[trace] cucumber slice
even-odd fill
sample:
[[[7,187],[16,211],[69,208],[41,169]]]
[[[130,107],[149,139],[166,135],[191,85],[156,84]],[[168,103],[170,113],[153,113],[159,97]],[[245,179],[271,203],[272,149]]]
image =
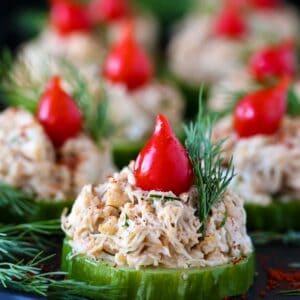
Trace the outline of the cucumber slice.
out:
[[[222,299],[227,296],[231,296],[245,294],[252,284],[255,273],[255,254],[253,253],[237,262],[215,267],[183,269],[150,268],[146,268],[138,270],[122,267],[118,268],[110,266],[104,262],[98,261],[88,258],[83,255],[72,256],[72,249],[69,244],[69,240],[65,239],[63,244],[62,263],[62,270],[68,273],[70,278],[90,283],[96,285],[115,285],[121,289],[122,299],[134,300],[138,299],[157,300],[161,299],[166,300],[186,300],[190,299],[199,300],[207,300]],[[110,299],[121,299],[120,295]]]
[[[168,1],[154,0],[133,0],[133,2],[139,6],[141,6],[148,10],[152,11],[162,24],[167,25],[182,17],[185,14],[191,9],[195,1],[196,0],[183,0],[185,1],[179,0]]]
[[[64,208],[71,208],[73,203],[74,202],[70,200],[62,201],[55,202],[49,201],[38,202],[34,200],[36,204],[33,211],[28,215],[21,216],[15,214],[7,207],[2,207],[0,211],[0,223],[19,223],[32,222],[46,220],[57,219],[61,217],[62,212]]]
[[[280,231],[280,232],[288,230],[300,230],[300,200],[296,201],[291,201],[286,203],[278,202],[274,202],[269,205],[265,206],[260,205],[256,204],[246,204],[245,207],[247,214],[247,226],[248,230],[261,230]]]

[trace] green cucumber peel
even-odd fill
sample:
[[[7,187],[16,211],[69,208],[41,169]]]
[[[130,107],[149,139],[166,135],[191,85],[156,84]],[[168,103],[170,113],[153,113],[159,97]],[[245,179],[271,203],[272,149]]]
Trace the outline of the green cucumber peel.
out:
[[[114,267],[104,262],[94,260],[83,255],[72,255],[72,249],[69,243],[69,239],[66,238],[63,245],[62,262],[62,270],[68,273],[71,279],[87,282],[94,285],[115,285],[122,289],[122,297],[119,296],[111,299],[127,299],[133,300],[137,299],[158,300],[162,299],[167,300],[171,299],[182,300],[192,299],[197,300],[207,300],[222,299],[227,296],[241,295],[246,293],[253,283],[255,272],[255,254],[253,253],[246,257],[235,262],[224,265],[213,267],[182,269],[152,268],[133,269],[124,267]]]
[[[275,202],[275,201],[270,204],[265,206],[263,205],[246,203],[245,207],[247,214],[247,226],[248,230],[260,230],[278,232],[282,232],[288,230],[300,230],[300,200],[293,200],[295,201],[283,202]]]

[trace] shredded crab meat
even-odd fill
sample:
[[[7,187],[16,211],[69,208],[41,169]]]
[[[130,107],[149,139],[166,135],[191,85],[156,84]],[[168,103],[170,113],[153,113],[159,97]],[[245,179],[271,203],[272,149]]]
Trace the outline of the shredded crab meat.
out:
[[[84,254],[95,259],[102,259],[116,266],[128,266],[136,269],[145,266],[181,267],[185,268],[189,267],[212,266],[227,263],[236,258],[247,255],[252,249],[251,241],[247,235],[245,226],[246,218],[242,200],[231,192],[226,192],[220,201],[213,209],[204,236],[200,232],[201,224],[196,214],[197,193],[194,188],[178,197],[171,192],[166,193],[155,191],[146,192],[136,187],[133,172],[133,163],[128,167],[123,169],[120,173],[116,173],[106,183],[95,186],[88,185],[83,188],[76,201],[70,214],[62,217],[62,227],[68,236],[75,255]]]
[[[104,145],[102,149],[98,148],[90,138],[83,134],[68,140],[61,148],[56,151],[42,127],[34,117],[28,112],[21,109],[10,108],[0,114],[0,152],[3,158],[0,163],[0,180],[10,185],[21,189],[36,196],[41,200],[57,200],[72,199],[84,185],[90,182],[98,182],[113,172],[108,146]]]
[[[294,200],[300,199],[300,184],[298,179],[300,175],[300,118],[291,119],[286,116],[279,131],[273,135],[269,136],[258,135],[245,139],[238,139],[234,132],[232,125],[232,117],[227,117],[220,121],[214,128],[214,139],[218,139],[228,137],[224,145],[224,156],[227,161],[233,156],[233,162],[237,175],[233,183],[233,188],[248,202],[257,203],[267,205],[273,201],[273,198],[283,201]]]

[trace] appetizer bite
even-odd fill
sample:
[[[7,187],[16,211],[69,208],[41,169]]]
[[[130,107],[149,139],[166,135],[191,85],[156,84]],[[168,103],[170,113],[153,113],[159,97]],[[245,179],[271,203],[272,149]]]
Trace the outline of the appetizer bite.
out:
[[[41,96],[30,103],[27,99],[20,98],[16,106],[8,108],[0,114],[0,150],[4,158],[0,164],[0,171],[1,193],[8,203],[1,201],[1,209],[6,210],[6,214],[1,214],[1,221],[5,220],[12,221],[18,218],[24,220],[48,219],[60,216],[63,208],[71,205],[75,196],[82,187],[91,182],[97,183],[113,172],[114,168],[111,159],[109,144],[101,139],[101,119],[103,115],[103,103],[92,106],[88,103],[87,94],[76,94],[76,101],[64,88],[64,82],[59,76],[52,76]],[[29,203],[34,209],[29,212],[22,209]]]
[[[231,162],[230,157],[233,156],[233,164],[237,175],[231,187],[245,200],[245,205],[248,217],[248,227],[252,229],[277,230],[300,229],[299,215],[300,211],[300,202],[299,167],[298,158],[300,151],[299,137],[300,131],[299,108],[300,103],[294,90],[289,90],[290,80],[284,78],[274,87],[261,89],[247,94],[239,100],[234,110],[233,114],[222,119],[214,126],[213,137],[216,141],[227,137],[224,146],[224,167]]]
[[[50,5],[49,20],[45,28],[35,40],[29,42],[22,47],[19,56],[20,60],[33,60],[36,56],[45,58],[48,56],[60,56],[70,61],[82,70],[90,67],[90,65],[98,64],[105,54],[107,47],[119,37],[124,19],[131,18],[134,25],[136,36],[140,43],[150,51],[154,50],[156,46],[157,36],[157,25],[155,19],[147,14],[136,13],[127,0],[93,0],[83,3],[77,0],[51,0]]]
[[[67,236],[64,243],[62,261],[62,268],[74,279],[89,282],[96,285],[107,284],[114,284],[123,289],[122,295],[127,299],[138,299],[143,295],[147,295],[147,299],[221,299],[226,296],[245,294],[252,283],[254,275],[254,255],[251,241],[246,231],[246,216],[241,198],[226,188],[233,176],[233,170],[222,172],[220,149],[221,143],[213,144],[211,140],[209,122],[200,115],[196,124],[192,124],[187,129],[186,150],[176,138],[166,117],[160,114],[156,120],[155,132],[139,154],[136,160],[102,184],[85,186],[75,202],[70,214],[62,217],[62,226]]]
[[[223,0],[221,4],[216,4],[215,9],[203,10],[187,17],[179,24],[170,42],[168,51],[169,63],[169,68],[178,80],[191,89],[197,89],[201,83],[205,83],[209,86],[221,80],[224,80],[234,72],[235,73],[246,66],[245,57],[249,52],[253,51],[269,43],[276,43],[287,39],[297,40],[297,34],[299,25],[297,17],[292,10],[279,3],[269,8],[263,8],[254,1],[227,1]]]

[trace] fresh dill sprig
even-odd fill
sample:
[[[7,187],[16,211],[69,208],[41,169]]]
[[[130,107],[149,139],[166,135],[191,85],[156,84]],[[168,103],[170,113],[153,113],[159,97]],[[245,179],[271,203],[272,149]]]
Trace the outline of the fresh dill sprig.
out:
[[[282,233],[265,231],[258,231],[251,233],[251,237],[255,245],[265,245],[274,242],[280,242],[284,244],[286,244],[300,246],[300,232],[293,231],[289,231],[283,234]]]
[[[74,91],[73,96],[81,110],[84,116],[85,128],[86,132],[88,132],[94,140],[98,141],[101,137],[106,135],[109,127],[107,115],[108,105],[108,100],[104,88],[101,89],[102,95],[99,97],[94,97],[91,93],[85,80],[75,67],[67,61],[63,59],[62,63],[66,71],[65,71],[67,79],[70,78],[69,82],[72,86]]]
[[[163,200],[168,201],[180,201],[182,200],[178,197],[170,196],[155,194],[150,193],[149,196],[151,198]]]
[[[43,257],[41,252],[32,259],[27,264],[22,260],[17,263],[4,262],[0,263],[0,287],[6,289],[10,289],[22,292],[34,294],[52,299],[69,300],[74,299],[78,300],[89,299],[94,299],[96,295],[98,299],[100,297],[103,299],[111,299],[111,297],[116,295],[121,297],[120,290],[118,287],[111,285],[96,286],[84,282],[73,280],[61,280],[59,277],[68,275],[63,272],[44,272],[40,266],[41,265],[50,261],[53,256]]]
[[[213,142],[212,139],[212,122],[209,116],[204,116],[202,109],[202,100],[203,90],[201,87],[199,95],[199,111],[196,121],[191,123],[185,127],[186,138],[185,143],[192,165],[195,177],[195,182],[198,192],[199,197],[198,210],[198,215],[204,231],[205,227],[205,224],[212,208],[222,196],[234,176],[234,170],[231,159],[226,169],[223,168],[222,147],[224,140]]]
[[[52,277],[62,274],[60,273],[62,272],[43,273],[39,266],[46,261],[48,261],[54,256],[43,257],[42,253],[38,253],[34,258],[27,263],[21,260],[16,263],[6,262],[0,262],[0,286],[3,288],[12,289],[18,291],[29,293],[33,293],[42,296],[47,296],[48,287],[53,281]]]
[[[0,261],[7,261],[5,260],[13,261],[17,261],[19,257],[32,257],[38,253],[38,250],[29,242],[24,240],[22,237],[13,235],[13,236],[1,233],[0,236]]]
[[[55,220],[40,221],[29,223],[20,224],[14,225],[7,225],[1,228],[0,227],[0,232],[3,233],[11,233],[16,232],[25,234],[32,233],[30,234],[49,235],[54,235],[62,234],[61,228],[60,221],[59,219],[53,219]]]
[[[53,220],[49,221],[43,221],[31,223],[14,225],[6,225],[0,227],[0,261],[16,261],[23,257],[32,258],[36,255],[41,251],[47,251],[52,242],[49,239],[49,237],[54,235],[56,236],[61,234],[60,224],[59,220]]]
[[[62,234],[61,228],[59,220],[51,220],[49,221],[43,221],[23,224],[2,226],[0,229],[0,261],[5,259],[9,259],[15,261],[21,256],[32,257],[42,250],[46,251],[54,247],[53,243],[49,237],[53,236],[57,236]]]
[[[14,106],[21,107],[33,113],[35,112],[37,100],[41,92],[38,90],[36,85],[31,84],[31,74],[29,70],[30,66],[29,66],[24,62],[19,62],[19,68],[23,72],[15,72],[13,62],[13,56],[9,50],[5,50],[1,52],[0,65],[0,93],[1,99],[3,103],[10,106]]]
[[[34,214],[37,208],[35,203],[33,200],[33,195],[30,195],[16,188],[10,186],[2,182],[0,182],[0,208],[5,208],[13,215],[21,217],[25,216],[29,216]]]
[[[99,296],[103,299],[109,299],[114,295],[119,295],[119,288],[110,285],[98,286],[94,286],[83,282],[72,280],[63,280],[62,277],[68,274],[64,272],[44,272],[42,266],[52,264],[52,260],[55,255],[45,256],[41,250],[49,251],[47,241],[51,235],[61,234],[59,220],[53,220],[51,221],[37,222],[33,223],[14,225],[8,225],[0,228],[0,288],[10,289],[22,292],[34,294],[47,297],[50,299],[56,299],[67,300],[72,299],[81,300],[90,298],[93,299],[95,295]]]

